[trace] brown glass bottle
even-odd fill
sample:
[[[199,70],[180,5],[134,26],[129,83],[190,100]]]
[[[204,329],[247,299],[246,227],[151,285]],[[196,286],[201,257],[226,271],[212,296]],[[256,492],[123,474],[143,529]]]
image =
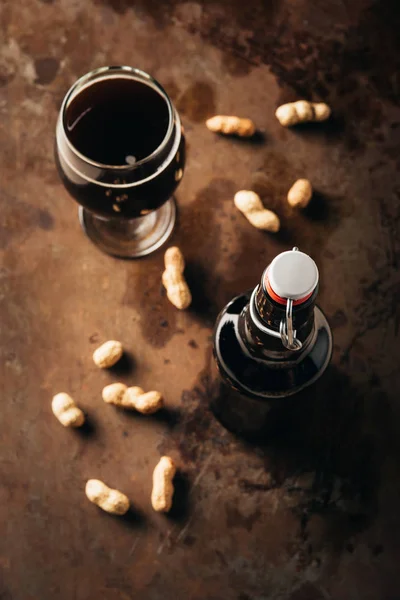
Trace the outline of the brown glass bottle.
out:
[[[212,405],[213,411],[223,424],[233,431],[247,435],[268,430],[268,422],[273,420],[274,407],[281,410],[286,398],[300,392],[319,378],[329,364],[332,351],[332,336],[327,320],[320,309],[315,305],[318,289],[318,270],[310,257],[294,249],[278,256],[264,272],[260,283],[256,288],[233,299],[221,312],[216,323],[214,333],[214,363]],[[281,296],[277,291],[286,294]]]

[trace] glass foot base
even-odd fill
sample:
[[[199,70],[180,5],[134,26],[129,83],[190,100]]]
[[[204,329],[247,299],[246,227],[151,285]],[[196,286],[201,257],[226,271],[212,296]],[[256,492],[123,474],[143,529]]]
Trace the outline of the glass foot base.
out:
[[[111,255],[122,258],[138,258],[155,251],[167,241],[173,230],[176,218],[176,206],[174,198],[170,198],[163,206],[145,216],[130,220],[114,219],[100,219],[82,207],[79,207],[79,217],[80,223],[86,235],[100,250]]]

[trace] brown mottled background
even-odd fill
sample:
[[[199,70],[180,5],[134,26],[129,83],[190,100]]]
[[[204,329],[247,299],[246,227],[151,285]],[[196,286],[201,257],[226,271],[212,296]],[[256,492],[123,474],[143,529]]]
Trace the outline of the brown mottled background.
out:
[[[0,0],[0,299],[1,305],[0,600],[342,600],[398,600],[400,596],[400,481],[400,371],[399,367],[400,227],[400,9],[398,0],[269,0],[210,0],[203,2],[140,0]],[[188,142],[187,171],[177,194],[181,214],[172,240],[183,248],[195,300],[192,309],[182,314],[170,306],[161,290],[162,250],[140,262],[118,261],[101,253],[81,234],[76,207],[58,180],[53,161],[53,135],[58,108],[67,89],[81,74],[104,64],[129,64],[147,70],[164,84],[182,115]],[[214,420],[208,409],[208,353],[213,322],[219,310],[234,295],[254,285],[269,260],[294,244],[315,257],[321,272],[320,304],[332,324],[335,342],[333,365],[279,443],[250,447],[237,440]],[[100,395],[103,385],[116,379],[163,391],[170,409],[156,418],[144,418],[105,407]],[[301,97],[328,100],[335,113],[330,123],[293,130],[281,129],[273,114],[279,103]],[[180,466],[174,512],[168,517],[153,513],[149,504],[151,472],[161,453],[170,453]],[[233,192],[251,185],[282,218],[283,232],[274,237],[254,230],[232,205]],[[128,493],[134,507],[128,518],[116,519],[98,511],[83,495],[88,477],[98,477]],[[259,143],[218,138],[206,130],[202,121],[217,112],[252,116],[265,135]],[[69,391],[89,414],[90,426],[85,432],[62,430],[50,412],[50,397],[60,390]],[[90,357],[97,344],[108,338],[121,339],[131,356],[116,372],[98,372]],[[312,207],[303,213],[288,210],[284,194],[298,176],[310,177],[317,192]]]

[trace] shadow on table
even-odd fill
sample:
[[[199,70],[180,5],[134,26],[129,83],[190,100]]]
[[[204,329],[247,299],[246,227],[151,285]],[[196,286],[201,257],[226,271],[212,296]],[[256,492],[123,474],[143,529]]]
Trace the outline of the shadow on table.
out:
[[[192,261],[188,265],[185,271],[185,276],[192,295],[192,302],[189,309],[192,314],[197,317],[207,326],[212,327],[218,312],[215,297],[209,293],[207,284],[213,275],[198,262]]]
[[[320,138],[322,137],[334,140],[342,136],[346,127],[346,121],[343,114],[336,112],[327,120],[320,122],[307,122],[298,124],[290,127],[290,131],[295,134],[299,134],[304,138]]]
[[[239,288],[236,280],[230,281],[224,281],[222,276],[215,274],[213,268],[207,269],[201,264],[191,260],[185,272],[185,276],[190,289],[192,293],[192,302],[189,308],[189,312],[206,327],[213,329],[219,313],[225,305],[241,292],[247,291]],[[246,248],[243,248],[241,252],[245,258],[246,255]]]
[[[131,506],[125,515],[122,516],[121,519],[124,524],[134,529],[140,528],[144,526],[146,520],[144,514],[140,511],[134,506]]]
[[[350,379],[332,365],[321,379],[313,386],[293,397],[276,401],[267,409],[266,405],[257,401],[239,400],[228,392],[219,394],[212,406],[213,413],[224,426],[243,441],[245,451],[261,455],[271,482],[265,489],[280,488],[288,499],[292,510],[299,517],[303,533],[312,516],[317,514],[325,518],[325,528],[332,533],[336,546],[342,546],[347,538],[368,525],[374,517],[378,509],[378,494],[380,483],[380,471],[385,452],[384,448],[385,432],[379,419],[371,419],[371,411],[375,412],[373,395],[368,400],[369,389],[361,391],[354,387]],[[244,478],[240,483],[241,488],[251,494],[252,482]],[[255,481],[253,492],[258,488]]]
[[[120,360],[114,365],[107,370],[114,376],[118,376],[129,375],[134,371],[135,365],[134,359],[131,353],[125,350]]]
[[[228,136],[222,133],[217,134],[220,138],[228,139],[230,144],[244,144],[257,146],[264,145],[267,137],[265,132],[260,130],[256,130],[252,136],[248,137],[244,137],[232,134]]]
[[[96,429],[94,421],[92,416],[85,413],[85,421],[83,425],[79,428],[75,430],[83,437],[88,438],[92,437],[95,433]]]
[[[150,418],[153,422],[155,421],[163,424],[172,429],[174,427],[178,424],[181,419],[181,411],[179,407],[171,407],[166,406],[156,412],[150,415],[141,413],[135,410],[128,410],[123,407],[115,407],[119,412],[128,419],[141,420],[147,420]]]
[[[189,515],[189,499],[190,483],[187,474],[179,470],[178,470],[173,480],[174,490],[173,504],[171,509],[168,514],[168,518],[173,521],[180,523],[186,521]]]
[[[303,211],[303,215],[307,217],[310,221],[328,221],[331,217],[332,209],[327,197],[317,190],[314,190],[311,200],[307,207]]]

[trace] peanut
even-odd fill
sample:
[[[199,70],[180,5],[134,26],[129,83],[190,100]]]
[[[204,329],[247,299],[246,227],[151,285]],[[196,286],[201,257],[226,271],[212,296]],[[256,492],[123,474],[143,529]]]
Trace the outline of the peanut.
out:
[[[162,282],[167,291],[167,297],[174,306],[181,310],[188,308],[192,300],[192,296],[183,274],[185,266],[183,255],[178,247],[170,247],[165,253],[164,259],[165,265],[165,270],[162,276]]]
[[[79,408],[77,406],[72,398],[67,393],[59,393],[52,398],[52,412],[60,422],[60,423],[66,427],[79,427],[83,425],[85,418],[83,411]]]
[[[158,512],[167,512],[171,509],[174,490],[173,481],[176,471],[176,467],[172,459],[167,456],[162,456],[155,468],[153,474],[153,485],[151,497],[151,501],[153,509]]]
[[[234,134],[240,137],[250,137],[255,134],[256,128],[252,120],[245,118],[241,118],[234,116],[217,115],[207,120],[206,125],[210,131],[222,133],[228,135]]]
[[[91,479],[86,482],[85,492],[88,499],[106,512],[117,515],[124,515],[128,510],[130,505],[129,500],[126,495],[119,491],[118,490],[109,488],[106,484],[99,480],[95,479]]]
[[[162,408],[164,404],[162,396],[158,391],[152,391],[145,393],[143,389],[136,386],[128,388],[124,383],[114,383],[105,387],[102,392],[103,400],[107,403],[113,404],[123,408],[135,410],[143,414],[153,414]]]
[[[123,401],[124,395],[127,389],[128,389],[126,385],[122,383],[113,383],[104,387],[102,391],[102,397],[105,403],[113,404],[119,406],[123,406]]]
[[[163,407],[164,403],[162,395],[157,391],[150,391],[146,393],[139,387],[135,386],[127,389],[125,393],[123,401],[125,406],[128,408],[132,408],[143,414],[153,414]]]
[[[243,190],[236,193],[234,199],[235,206],[240,210],[254,227],[271,232],[278,232],[280,228],[280,221],[277,215],[273,212],[264,208],[260,198],[254,191]]]
[[[99,368],[108,368],[114,365],[121,358],[123,353],[123,349],[122,345],[119,341],[111,340],[101,345],[99,348],[97,348],[93,354],[93,360]]]
[[[301,123],[308,122],[323,121],[329,118],[331,111],[330,107],[324,103],[317,103],[300,100],[299,101],[285,104],[280,106],[276,111],[275,114],[281,125],[287,127]]]
[[[298,179],[292,186],[289,191],[287,197],[288,202],[292,207],[296,207],[305,208],[309,203],[311,199],[313,191],[310,181],[306,179]]]

